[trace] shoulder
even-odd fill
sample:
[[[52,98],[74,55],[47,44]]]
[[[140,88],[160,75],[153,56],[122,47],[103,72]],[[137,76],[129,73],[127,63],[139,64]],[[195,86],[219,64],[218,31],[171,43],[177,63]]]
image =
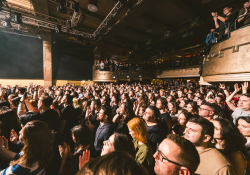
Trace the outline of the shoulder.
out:
[[[244,155],[242,155],[244,154],[239,151],[235,151],[237,152],[233,152],[229,154],[228,153],[228,157],[231,161],[231,159],[240,161],[241,160],[247,161],[246,160],[246,159]]]

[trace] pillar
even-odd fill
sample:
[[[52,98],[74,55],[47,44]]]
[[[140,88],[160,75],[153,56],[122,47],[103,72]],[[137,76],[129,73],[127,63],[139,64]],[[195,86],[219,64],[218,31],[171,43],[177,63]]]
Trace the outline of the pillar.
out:
[[[52,60],[51,43],[51,35],[50,33],[43,36],[43,61],[44,77],[44,87],[52,86]]]

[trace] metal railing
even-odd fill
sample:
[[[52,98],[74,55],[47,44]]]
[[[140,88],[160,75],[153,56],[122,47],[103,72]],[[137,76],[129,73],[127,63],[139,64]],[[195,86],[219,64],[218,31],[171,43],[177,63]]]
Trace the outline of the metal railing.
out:
[[[237,23],[238,19],[243,18],[246,16],[250,15],[250,12],[244,15],[242,15],[235,20],[234,23],[234,29],[235,31],[237,27]]]

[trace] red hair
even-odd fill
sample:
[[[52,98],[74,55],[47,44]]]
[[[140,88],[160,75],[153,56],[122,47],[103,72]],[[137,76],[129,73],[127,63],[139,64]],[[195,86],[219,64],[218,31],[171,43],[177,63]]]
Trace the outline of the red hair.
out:
[[[132,119],[128,122],[127,126],[130,127],[128,128],[135,132],[136,137],[136,141],[137,139],[138,141],[143,143],[147,143],[148,137],[148,132],[145,125],[145,122],[141,119],[137,117],[136,117]]]

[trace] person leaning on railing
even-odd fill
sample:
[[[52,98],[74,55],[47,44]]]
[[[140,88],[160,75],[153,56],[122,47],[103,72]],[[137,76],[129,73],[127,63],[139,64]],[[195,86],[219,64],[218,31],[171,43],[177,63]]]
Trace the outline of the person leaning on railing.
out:
[[[239,13],[239,17],[243,16],[241,17],[243,18],[238,18],[238,23],[243,23],[243,25],[245,25],[250,24],[250,12],[249,14],[250,10],[250,2],[245,2],[243,6],[240,10]],[[246,15],[247,14],[249,15]],[[245,15],[247,16],[244,16]]]
[[[218,29],[219,33],[218,41],[219,40],[225,39],[225,34],[227,34],[229,32],[226,25],[228,25],[225,23],[229,23],[229,26],[231,26],[237,18],[237,12],[232,12],[232,7],[225,7],[223,10],[223,14],[225,15],[221,16],[217,14],[219,13],[215,12],[212,12],[211,14],[214,20],[216,29]],[[220,22],[217,21],[219,20]]]

